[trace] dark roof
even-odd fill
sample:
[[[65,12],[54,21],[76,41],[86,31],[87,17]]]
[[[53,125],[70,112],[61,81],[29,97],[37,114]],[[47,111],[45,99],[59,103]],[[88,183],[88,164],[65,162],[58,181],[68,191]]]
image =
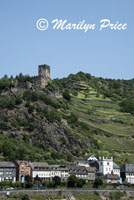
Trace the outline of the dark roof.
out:
[[[121,178],[117,175],[115,174],[114,174],[107,174],[102,178],[104,179],[108,179],[117,180]]]
[[[86,174],[88,173],[86,167],[82,166],[68,165],[67,167],[69,171],[70,174],[77,174],[82,175],[80,174],[84,175],[88,175]]]
[[[31,164],[32,170],[36,170],[41,171],[43,170],[48,171],[64,171],[69,170],[65,167],[67,166],[55,165],[48,165],[48,163],[46,162],[32,162]]]
[[[117,164],[113,162],[113,168],[116,169],[120,169],[120,168]]]
[[[5,168],[12,167],[16,167],[14,163],[12,162],[8,162],[2,161],[4,162],[0,162],[0,168]]]
[[[122,166],[121,169],[122,172],[134,172],[134,164],[126,164]]]
[[[49,165],[49,168],[52,170],[62,170],[60,171],[64,170],[62,171],[67,170],[68,170],[66,166],[64,165]]]
[[[77,160],[73,162],[75,163],[79,163],[88,164],[88,161],[82,160]]]
[[[31,162],[30,164],[33,170],[35,168],[41,168],[39,167],[43,168],[41,167],[45,168],[43,167],[48,167],[48,163],[46,162]]]
[[[89,173],[94,172],[94,173],[97,172],[97,168],[95,167],[86,167],[87,172]]]

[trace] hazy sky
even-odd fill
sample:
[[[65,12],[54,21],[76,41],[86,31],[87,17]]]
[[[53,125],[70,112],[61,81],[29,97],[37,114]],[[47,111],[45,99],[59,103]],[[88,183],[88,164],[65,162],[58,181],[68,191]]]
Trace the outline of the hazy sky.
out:
[[[72,73],[76,73],[80,71],[91,73],[92,75],[101,77],[127,79],[134,78],[134,0],[0,0],[0,77],[4,76],[5,74],[14,76],[20,73],[33,75],[37,75],[37,68],[39,64],[47,64],[51,66],[51,78],[58,78],[65,77]],[[85,33],[84,30],[54,30],[51,21],[57,19],[67,20],[67,23],[76,24],[85,20],[85,23],[90,24],[95,24],[96,28],[93,30],[89,30]],[[109,27],[105,28],[101,31],[99,29],[101,19],[109,19],[111,23],[127,23],[127,30],[111,30]],[[36,23],[39,18],[44,18],[48,20],[49,26],[47,30],[43,31],[37,30]]]

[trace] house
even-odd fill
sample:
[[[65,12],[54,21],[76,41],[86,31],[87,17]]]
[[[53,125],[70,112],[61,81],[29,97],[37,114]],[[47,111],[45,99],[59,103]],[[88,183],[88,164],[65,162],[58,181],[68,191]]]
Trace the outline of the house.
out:
[[[94,167],[98,170],[99,170],[99,163],[97,158],[93,155],[92,155],[87,158],[87,159],[89,166]]]
[[[134,164],[124,164],[121,168],[121,176],[123,183],[125,181],[129,183],[134,184]]]
[[[99,169],[98,159],[93,155],[90,156],[86,158],[88,159],[84,160],[78,160],[74,161],[74,164],[78,166],[90,167],[94,167],[98,169]]]
[[[56,176],[58,176],[62,179],[60,180],[67,180],[69,176],[69,171],[67,167],[63,165],[64,166],[60,165],[62,166],[58,165],[50,165],[51,175],[51,179]]]
[[[120,183],[120,177],[116,174],[106,174],[105,176],[104,174],[103,181],[105,183]]]
[[[88,180],[88,173],[86,167],[82,166],[68,165],[67,168],[68,168],[69,176],[71,175],[75,175],[77,178],[84,179]]]
[[[31,174],[31,169],[30,162],[26,161],[16,161],[17,175],[17,181],[21,181],[22,182],[23,181],[24,182],[26,176],[29,176],[30,178]]]
[[[50,170],[49,169],[48,163],[46,162],[31,162],[31,176],[33,180],[37,177],[38,177],[43,180],[50,180],[51,174]]]
[[[86,168],[88,175],[87,181],[88,180],[90,182],[91,182],[95,181],[97,170],[97,168],[95,167],[88,167]]]
[[[16,182],[16,167],[14,163],[12,162],[0,162],[0,182],[3,181],[9,181]]]
[[[63,180],[67,180],[68,176],[69,176],[68,169],[67,170],[66,166],[54,165],[48,165],[48,163],[44,162],[33,162],[32,164],[31,162],[31,167],[32,177],[33,181],[36,177],[38,177],[42,180],[51,180],[56,176],[60,177],[62,181]]]
[[[113,164],[113,174],[115,174],[119,176],[120,178],[120,168],[114,161]]]

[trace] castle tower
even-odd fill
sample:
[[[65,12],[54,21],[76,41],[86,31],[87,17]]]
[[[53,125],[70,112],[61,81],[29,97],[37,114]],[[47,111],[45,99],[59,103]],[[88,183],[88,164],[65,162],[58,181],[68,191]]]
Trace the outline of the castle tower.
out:
[[[45,88],[45,87],[48,83],[48,82],[50,79],[50,67],[48,65],[44,64],[45,65],[39,65],[38,68],[38,76],[40,80],[40,86],[41,88]]]
[[[109,158],[105,157],[107,158],[103,157],[99,157],[99,172],[103,174],[103,175],[110,174],[113,172],[113,157]]]
[[[49,66],[45,64],[43,65],[39,65],[38,68],[38,76],[43,77],[50,79],[50,66]]]

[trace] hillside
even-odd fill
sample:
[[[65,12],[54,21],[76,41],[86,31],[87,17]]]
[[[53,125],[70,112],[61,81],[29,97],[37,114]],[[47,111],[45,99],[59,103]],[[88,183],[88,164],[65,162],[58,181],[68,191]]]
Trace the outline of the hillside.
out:
[[[31,90],[26,86],[32,81],[31,77],[20,75],[15,78],[11,77],[12,78],[5,77],[0,80],[0,151],[1,159],[8,160],[22,159],[34,161],[41,161],[45,160],[51,163],[64,163],[73,161],[75,159],[81,159],[91,154],[97,155],[114,156],[116,162],[120,164],[126,161],[134,163],[134,118],[133,114],[134,108],[133,104],[134,90],[134,80],[117,80],[97,78],[79,71],[76,75],[70,75],[68,78],[51,80],[45,89],[34,88]]]

